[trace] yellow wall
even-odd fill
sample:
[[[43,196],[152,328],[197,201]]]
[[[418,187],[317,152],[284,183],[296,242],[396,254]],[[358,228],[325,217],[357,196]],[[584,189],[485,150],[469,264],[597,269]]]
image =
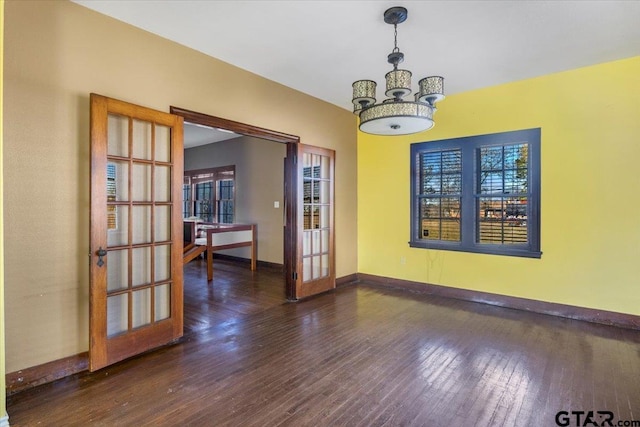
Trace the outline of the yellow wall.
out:
[[[6,3],[5,62],[4,194],[5,206],[7,371],[12,372],[88,350],[89,154],[89,93],[93,92],[165,111],[172,105],[300,136],[303,143],[335,149],[337,158],[336,231],[337,277],[355,273],[357,268],[356,227],[356,140],[355,119],[349,112],[229,65],[67,1],[12,1]]]
[[[640,57],[627,59],[455,95],[443,100],[436,115],[436,128],[423,134],[386,138],[358,133],[358,272],[539,300],[640,315],[640,228],[637,223],[640,212],[640,178]],[[541,259],[533,259],[409,248],[409,143],[532,128],[542,129]]]

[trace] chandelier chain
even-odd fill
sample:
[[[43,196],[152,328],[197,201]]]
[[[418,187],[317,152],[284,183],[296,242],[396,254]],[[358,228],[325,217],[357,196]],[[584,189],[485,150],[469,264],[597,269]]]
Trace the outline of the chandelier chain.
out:
[[[399,49],[397,45],[397,33],[398,35],[397,28],[397,24],[394,24],[394,48],[392,52],[399,52]]]

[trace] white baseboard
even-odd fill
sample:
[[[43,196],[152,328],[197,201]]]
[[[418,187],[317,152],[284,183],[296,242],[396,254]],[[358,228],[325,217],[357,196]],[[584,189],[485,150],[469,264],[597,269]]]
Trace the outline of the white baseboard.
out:
[[[9,418],[6,412],[4,416],[0,418],[0,427],[10,427],[9,422]]]

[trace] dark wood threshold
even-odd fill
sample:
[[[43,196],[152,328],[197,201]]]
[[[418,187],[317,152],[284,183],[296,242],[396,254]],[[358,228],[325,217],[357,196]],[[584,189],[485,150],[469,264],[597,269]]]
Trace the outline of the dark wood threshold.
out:
[[[84,371],[88,370],[88,352],[84,352],[78,354],[25,369],[6,374],[6,392],[8,396],[24,390],[60,379]]]
[[[214,259],[242,263],[251,264],[251,259],[240,257],[223,254],[214,253],[213,255]],[[276,270],[284,271],[284,267],[283,264],[274,263],[270,262],[257,260],[257,266],[260,267],[268,268]]]
[[[335,279],[335,288],[331,288],[323,291],[319,293],[310,295],[296,300],[289,300],[287,301],[295,303],[312,299],[314,299],[325,294],[333,292],[338,288],[342,288],[358,283],[357,273],[352,274],[338,278]]]
[[[358,280],[363,283],[387,286],[406,289],[412,291],[445,297],[481,303],[514,309],[549,315],[631,329],[640,330],[640,316],[555,303],[469,290],[385,277],[361,273],[357,273]]]

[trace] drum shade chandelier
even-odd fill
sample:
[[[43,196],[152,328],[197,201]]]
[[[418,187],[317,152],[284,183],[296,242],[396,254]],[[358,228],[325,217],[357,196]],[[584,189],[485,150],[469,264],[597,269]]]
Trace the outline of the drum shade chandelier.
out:
[[[435,103],[444,99],[444,77],[434,76],[424,78],[419,81],[419,90],[414,96],[415,100],[405,101],[403,98],[411,93],[411,71],[398,69],[398,65],[404,60],[404,55],[397,46],[397,25],[405,21],[408,15],[407,9],[403,7],[394,7],[384,11],[384,22],[394,26],[394,48],[387,58],[388,62],[393,65],[393,70],[386,74],[386,90],[385,94],[388,98],[381,103],[376,104],[376,82],[371,80],[360,80],[353,83],[353,95],[354,113],[360,117],[360,130],[366,133],[380,135],[404,135],[429,130],[434,126],[433,116],[436,110]]]

